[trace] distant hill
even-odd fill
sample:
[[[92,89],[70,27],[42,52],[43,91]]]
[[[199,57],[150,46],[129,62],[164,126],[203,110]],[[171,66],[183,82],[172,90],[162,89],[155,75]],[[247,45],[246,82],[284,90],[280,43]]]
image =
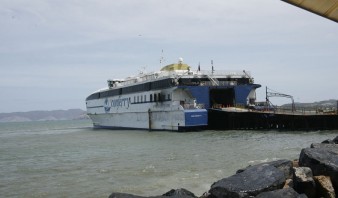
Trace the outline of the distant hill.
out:
[[[295,103],[296,108],[306,108],[313,109],[317,108],[326,109],[326,108],[333,109],[337,108],[337,100],[331,99],[329,100],[322,101],[310,103]],[[286,108],[291,107],[291,104],[285,104],[281,106]]]
[[[16,122],[35,121],[41,121],[62,120],[71,120],[86,119],[90,118],[86,115],[86,111],[84,111],[80,109],[70,109],[68,110],[62,110],[42,111],[36,111],[22,112],[4,113],[0,113],[0,122]]]

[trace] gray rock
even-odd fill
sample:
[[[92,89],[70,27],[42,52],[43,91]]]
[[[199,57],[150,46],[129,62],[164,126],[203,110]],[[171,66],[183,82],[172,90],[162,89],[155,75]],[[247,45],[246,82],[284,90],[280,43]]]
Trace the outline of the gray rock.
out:
[[[294,168],[294,173],[293,178],[295,181],[296,182],[314,182],[313,177],[312,170],[308,167],[294,167],[293,170]]]
[[[334,144],[333,140],[328,139],[323,141],[322,140],[322,144]]]
[[[111,198],[146,198],[144,197],[135,195],[124,193],[114,193],[114,192],[108,197]]]
[[[247,168],[252,167],[252,165],[247,166],[249,167],[238,169],[236,172],[236,174],[244,172]]]
[[[198,198],[212,198],[211,194],[209,192],[205,192]]]
[[[284,172],[284,174],[286,179],[291,179],[293,174],[293,168],[292,170],[293,164],[293,162],[289,160],[283,159],[281,160],[274,161],[267,163],[269,164]]]
[[[171,190],[162,195],[162,196],[171,197],[179,197],[196,198],[196,196],[191,192],[183,188],[179,189],[175,189],[177,190],[173,189]]]
[[[338,136],[334,138],[333,141],[335,144],[338,144]]]
[[[303,193],[307,195],[310,198],[315,198],[316,196],[315,183],[311,169],[307,167],[294,167],[294,174],[293,178],[294,186],[294,190],[301,194]]]
[[[300,198],[300,195],[292,188],[285,188],[287,189],[282,189],[266,192],[261,193],[254,198]]]
[[[109,197],[110,198],[170,198],[197,198],[193,193],[185,189],[181,188],[182,189],[173,189],[167,192],[161,196],[151,196],[147,197],[130,194],[124,193],[117,193],[113,192]]]
[[[322,143],[325,144],[338,144],[338,136],[333,139],[334,140],[328,139],[323,141]]]
[[[330,151],[335,153],[338,154],[338,144],[328,144],[318,143],[315,143],[311,144],[310,148],[319,148],[326,149],[330,150]]]
[[[300,156],[299,162],[300,166],[310,167],[312,171],[314,176],[324,175],[326,176],[330,176],[333,186],[336,192],[338,192],[338,155],[335,149],[325,148],[304,148],[306,149],[302,149]]]
[[[259,166],[255,165],[247,168],[242,172],[236,174],[227,178],[222,179],[214,183],[209,191],[210,197],[223,198],[231,197],[232,198],[244,198],[257,195],[262,192],[274,190],[279,189],[283,187],[286,179],[283,171],[282,171],[271,165],[263,164]]]
[[[282,160],[273,161],[259,164],[246,167],[246,168],[237,170],[236,173],[236,174],[240,173],[244,171],[248,168],[253,167],[261,166],[265,164],[266,165],[271,165],[280,170],[283,171],[286,179],[291,179],[292,177],[292,172],[293,162],[289,160],[284,159],[280,159]]]

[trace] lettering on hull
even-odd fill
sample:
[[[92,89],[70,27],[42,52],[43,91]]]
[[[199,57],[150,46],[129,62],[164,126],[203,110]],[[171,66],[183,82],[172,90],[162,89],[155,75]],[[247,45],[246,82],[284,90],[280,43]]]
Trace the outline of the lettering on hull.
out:
[[[108,100],[110,99],[106,98],[104,104],[104,109],[106,113],[109,113],[113,107],[114,108],[116,109],[122,107],[123,107],[127,109],[130,107],[131,102],[129,98],[124,98],[114,99],[110,101]]]

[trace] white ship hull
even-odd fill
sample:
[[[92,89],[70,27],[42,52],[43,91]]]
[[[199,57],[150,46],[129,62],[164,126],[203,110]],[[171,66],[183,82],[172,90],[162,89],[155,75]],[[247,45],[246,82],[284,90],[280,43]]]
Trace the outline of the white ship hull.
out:
[[[98,128],[121,129],[131,129],[154,130],[162,130],[177,131],[202,128],[202,130],[203,125],[193,125],[185,126],[185,117],[184,112],[180,111],[173,111],[169,112],[134,113],[106,114],[89,115],[93,121],[94,127]],[[205,116],[207,112],[199,111],[195,115]]]
[[[184,94],[180,89],[173,91],[173,88],[165,90],[162,90],[162,93],[177,93],[177,95],[174,94],[173,99],[170,99],[172,95],[170,94],[166,94],[167,98],[164,98],[164,101],[150,101],[150,95],[159,94],[156,92],[142,92],[142,94],[133,94],[114,97],[110,97],[87,101],[87,112],[93,122],[94,127],[99,128],[122,129],[133,129],[158,130],[183,131],[193,129],[201,129],[207,125],[207,110],[203,109],[185,109],[180,103],[180,101],[176,101],[175,97]],[[141,101],[140,95],[142,95],[142,99]]]

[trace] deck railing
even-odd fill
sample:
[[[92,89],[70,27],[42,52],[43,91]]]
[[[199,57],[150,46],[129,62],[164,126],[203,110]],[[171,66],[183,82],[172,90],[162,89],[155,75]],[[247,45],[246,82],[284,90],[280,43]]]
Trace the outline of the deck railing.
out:
[[[197,104],[189,103],[185,103],[182,107],[185,109],[204,109],[204,104]]]

